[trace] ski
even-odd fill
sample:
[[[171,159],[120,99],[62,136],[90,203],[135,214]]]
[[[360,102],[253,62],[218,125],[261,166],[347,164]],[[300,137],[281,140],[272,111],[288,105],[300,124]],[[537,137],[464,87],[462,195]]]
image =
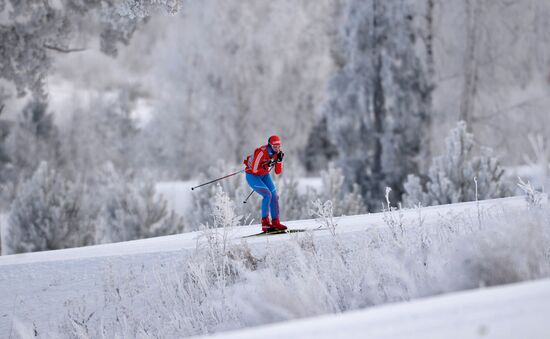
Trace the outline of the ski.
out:
[[[314,229],[293,229],[281,230],[277,230],[266,232],[262,232],[250,235],[244,236],[242,238],[256,237],[259,236],[268,236],[280,234],[286,234],[299,233],[309,231],[315,231],[324,229],[322,228],[316,228]]]

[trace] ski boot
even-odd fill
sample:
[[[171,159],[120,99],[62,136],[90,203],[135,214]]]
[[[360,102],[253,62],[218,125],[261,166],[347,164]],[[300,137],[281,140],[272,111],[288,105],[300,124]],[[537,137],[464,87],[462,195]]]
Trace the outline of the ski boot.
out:
[[[262,218],[262,232],[264,232],[266,233],[275,231],[276,229],[274,226],[273,228],[269,219],[269,217],[265,217],[267,218]]]
[[[277,219],[273,219],[271,225],[272,227],[279,231],[284,231],[288,228],[285,225],[281,224],[279,218],[275,218]]]

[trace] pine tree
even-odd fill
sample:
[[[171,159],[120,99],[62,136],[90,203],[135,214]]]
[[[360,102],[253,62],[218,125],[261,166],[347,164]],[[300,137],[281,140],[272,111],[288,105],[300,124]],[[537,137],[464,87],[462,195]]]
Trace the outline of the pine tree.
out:
[[[304,156],[303,157],[305,165],[307,171],[315,174],[326,167],[328,163],[336,158],[338,154],[336,146],[331,142],[328,134],[327,119],[326,117],[322,117],[318,124],[313,127],[309,135],[305,149],[303,151]]]
[[[414,25],[415,11],[414,3],[405,0],[392,2],[372,1],[350,1],[343,17],[344,24],[335,44],[334,59],[340,70],[330,84],[330,100],[326,111],[329,133],[333,143],[338,147],[339,165],[343,168],[348,189],[356,182],[371,208],[377,207],[384,195],[385,186],[391,186],[395,195],[391,201],[399,200],[403,191],[403,183],[408,173],[417,173],[419,157],[427,145],[425,138],[429,129],[429,113],[432,87],[425,75],[425,67],[417,51],[422,49],[421,42],[417,37],[417,29]]]
[[[58,130],[54,123],[53,113],[48,112],[48,106],[46,102],[41,100],[31,100],[24,108],[13,125],[7,139],[7,150],[15,168],[23,177],[27,177],[31,175],[42,161],[48,162],[51,166],[56,167],[62,163],[61,148]]]
[[[13,122],[6,120],[2,119],[0,122],[0,183],[4,183],[15,178],[15,175],[13,167],[12,159],[10,155],[9,148],[7,144],[7,140],[13,126]],[[4,105],[0,102],[0,117],[3,111]]]
[[[412,206],[418,203],[425,205],[435,205],[502,197],[510,194],[510,190],[503,181],[504,171],[497,158],[493,157],[491,149],[484,147],[477,148],[472,134],[468,133],[466,123],[461,120],[446,140],[446,150],[445,154],[435,157],[429,169],[428,177],[424,185],[416,175],[409,175],[405,184],[406,192],[404,201],[406,206]]]
[[[97,196],[99,213],[95,229],[95,243],[101,243],[118,242],[152,237],[157,236],[174,234],[183,230],[183,220],[173,212],[168,212],[165,198],[157,196],[152,181],[135,178],[130,172],[122,173],[118,172],[112,164],[106,164],[98,174],[95,183],[98,187]]]
[[[72,182],[67,181],[63,178],[45,162],[42,162],[31,178],[20,187],[11,208],[5,237],[7,248],[3,250],[7,254],[58,249],[89,245],[93,243],[90,230],[91,218],[88,214],[84,205],[85,188]]]

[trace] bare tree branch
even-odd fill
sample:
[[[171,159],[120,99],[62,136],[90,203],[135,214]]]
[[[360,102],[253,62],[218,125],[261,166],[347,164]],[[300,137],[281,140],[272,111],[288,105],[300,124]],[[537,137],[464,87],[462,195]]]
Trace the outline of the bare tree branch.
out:
[[[84,48],[62,48],[62,47],[45,44],[44,43],[43,47],[49,49],[59,52],[64,53],[81,52],[87,50]]]

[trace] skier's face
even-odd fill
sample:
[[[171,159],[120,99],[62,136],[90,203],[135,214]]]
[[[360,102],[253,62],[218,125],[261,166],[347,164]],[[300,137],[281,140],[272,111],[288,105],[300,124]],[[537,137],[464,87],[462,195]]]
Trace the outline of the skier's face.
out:
[[[281,146],[279,145],[275,145],[271,144],[272,149],[277,153],[279,153]]]

